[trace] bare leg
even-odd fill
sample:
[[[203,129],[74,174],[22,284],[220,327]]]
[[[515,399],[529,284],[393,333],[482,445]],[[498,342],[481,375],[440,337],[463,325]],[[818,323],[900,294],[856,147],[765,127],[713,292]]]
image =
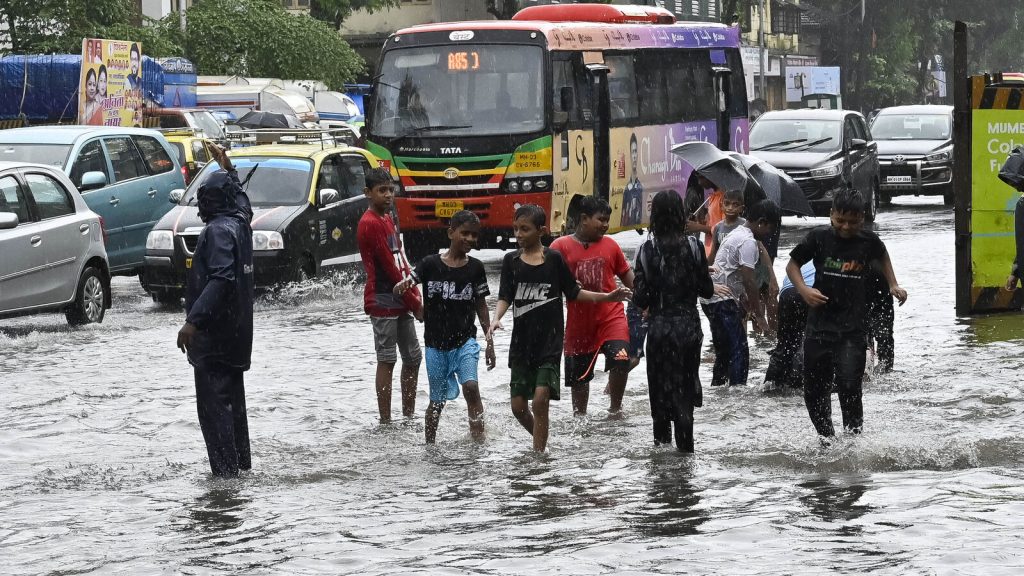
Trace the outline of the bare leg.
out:
[[[410,365],[410,364],[403,362],[401,373],[402,408],[403,416],[408,417],[414,416],[415,410],[416,392],[418,376],[419,363]]]
[[[610,392],[610,399],[609,412],[612,414],[620,414],[622,410],[622,401],[627,382],[628,374],[628,370],[614,369],[609,372],[608,384]]]
[[[436,439],[436,435],[441,413],[444,407],[445,403],[436,403],[430,400],[425,417],[425,438],[427,444],[434,444]]]
[[[528,400],[523,397],[513,397],[511,401],[511,408],[514,415],[523,427],[532,435],[534,431],[534,419],[529,408]]]
[[[470,432],[473,439],[478,441],[483,440],[484,434],[484,428],[483,407],[478,385],[477,381],[468,381],[462,385],[463,393],[466,399],[469,421]]]
[[[542,452],[546,451],[546,446],[549,434],[549,409],[550,389],[546,386],[537,386],[532,405],[534,423],[533,446],[535,451]]]
[[[380,419],[381,423],[384,424],[391,422],[391,405],[392,383],[394,363],[390,363],[378,362],[376,372],[376,390]]]
[[[590,387],[589,383],[576,383],[571,389],[573,411],[575,416],[583,416],[587,414],[589,399]]]

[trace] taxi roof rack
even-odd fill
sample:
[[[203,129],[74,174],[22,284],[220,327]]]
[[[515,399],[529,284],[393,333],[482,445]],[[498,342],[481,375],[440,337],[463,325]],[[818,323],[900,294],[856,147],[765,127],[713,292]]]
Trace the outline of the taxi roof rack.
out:
[[[240,146],[271,144],[320,144],[322,149],[329,147],[354,145],[358,137],[356,130],[350,126],[329,128],[267,128],[234,130],[227,133],[227,140],[233,147]]]

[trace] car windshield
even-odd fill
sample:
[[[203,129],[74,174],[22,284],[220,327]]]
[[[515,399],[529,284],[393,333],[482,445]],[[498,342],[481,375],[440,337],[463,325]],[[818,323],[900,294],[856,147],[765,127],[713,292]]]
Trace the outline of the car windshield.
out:
[[[751,127],[749,138],[750,151],[788,151],[831,152],[839,149],[842,143],[841,132],[842,123],[838,120],[798,119],[774,119],[762,117]]]
[[[872,137],[876,140],[945,140],[950,138],[951,126],[951,117],[946,114],[881,114],[875,118],[871,126]]]
[[[313,168],[313,161],[302,158],[258,157],[232,157],[232,162],[237,169],[240,180],[244,183],[252,170],[258,165],[245,187],[251,204],[255,207],[290,205],[300,205],[308,201]],[[216,162],[210,162],[190,185],[181,202],[182,206],[194,203],[194,195],[212,173],[220,168]]]
[[[187,163],[185,155],[185,149],[183,144],[179,142],[170,142],[170,143],[176,152],[179,162],[179,164],[183,166]]]
[[[50,165],[62,169],[67,160],[71,146],[55,144],[0,143],[0,161],[7,161],[26,162]]]
[[[191,112],[187,114],[192,118],[194,126],[202,130],[206,137],[217,139],[223,137],[223,130],[221,125],[211,113],[206,111],[199,112]]]
[[[536,132],[544,126],[544,84],[542,50],[536,46],[458,44],[454,46],[405,48],[385,53],[381,67],[381,75],[374,91],[373,120],[370,132],[376,136],[397,137],[416,134],[421,136],[490,135]]]

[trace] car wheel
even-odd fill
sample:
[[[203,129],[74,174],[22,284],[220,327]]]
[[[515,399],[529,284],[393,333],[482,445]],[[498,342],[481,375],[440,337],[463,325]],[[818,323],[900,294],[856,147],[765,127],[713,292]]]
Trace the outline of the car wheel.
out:
[[[101,271],[95,267],[89,266],[83,272],[80,278],[74,300],[70,307],[66,311],[66,317],[69,324],[74,325],[79,325],[102,322],[105,312],[104,303],[110,299],[110,289],[109,282],[105,282]]]
[[[880,193],[877,184],[873,184],[868,197],[866,200],[865,213],[864,217],[866,222],[874,222],[878,212],[879,207]]]
[[[166,306],[173,306],[180,305],[183,294],[179,291],[172,290],[168,291],[159,291],[152,293],[152,298],[155,303]]]
[[[309,256],[303,256],[298,261],[291,275],[291,281],[300,283],[308,281],[311,278],[315,276],[315,268]]]
[[[879,205],[889,206],[892,201],[892,196],[889,194],[884,192],[880,192],[879,199]]]

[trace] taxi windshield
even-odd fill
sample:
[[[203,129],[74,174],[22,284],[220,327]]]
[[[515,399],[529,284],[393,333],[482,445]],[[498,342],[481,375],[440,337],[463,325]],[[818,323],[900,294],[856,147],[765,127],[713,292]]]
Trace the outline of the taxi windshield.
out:
[[[254,157],[234,157],[230,159],[237,170],[240,180],[244,183],[247,194],[253,207],[260,207],[290,205],[300,205],[308,201],[314,162],[306,158]],[[184,205],[195,204],[194,195],[212,173],[221,167],[215,162],[211,161],[190,185],[180,204]],[[247,183],[250,172],[253,172]]]

